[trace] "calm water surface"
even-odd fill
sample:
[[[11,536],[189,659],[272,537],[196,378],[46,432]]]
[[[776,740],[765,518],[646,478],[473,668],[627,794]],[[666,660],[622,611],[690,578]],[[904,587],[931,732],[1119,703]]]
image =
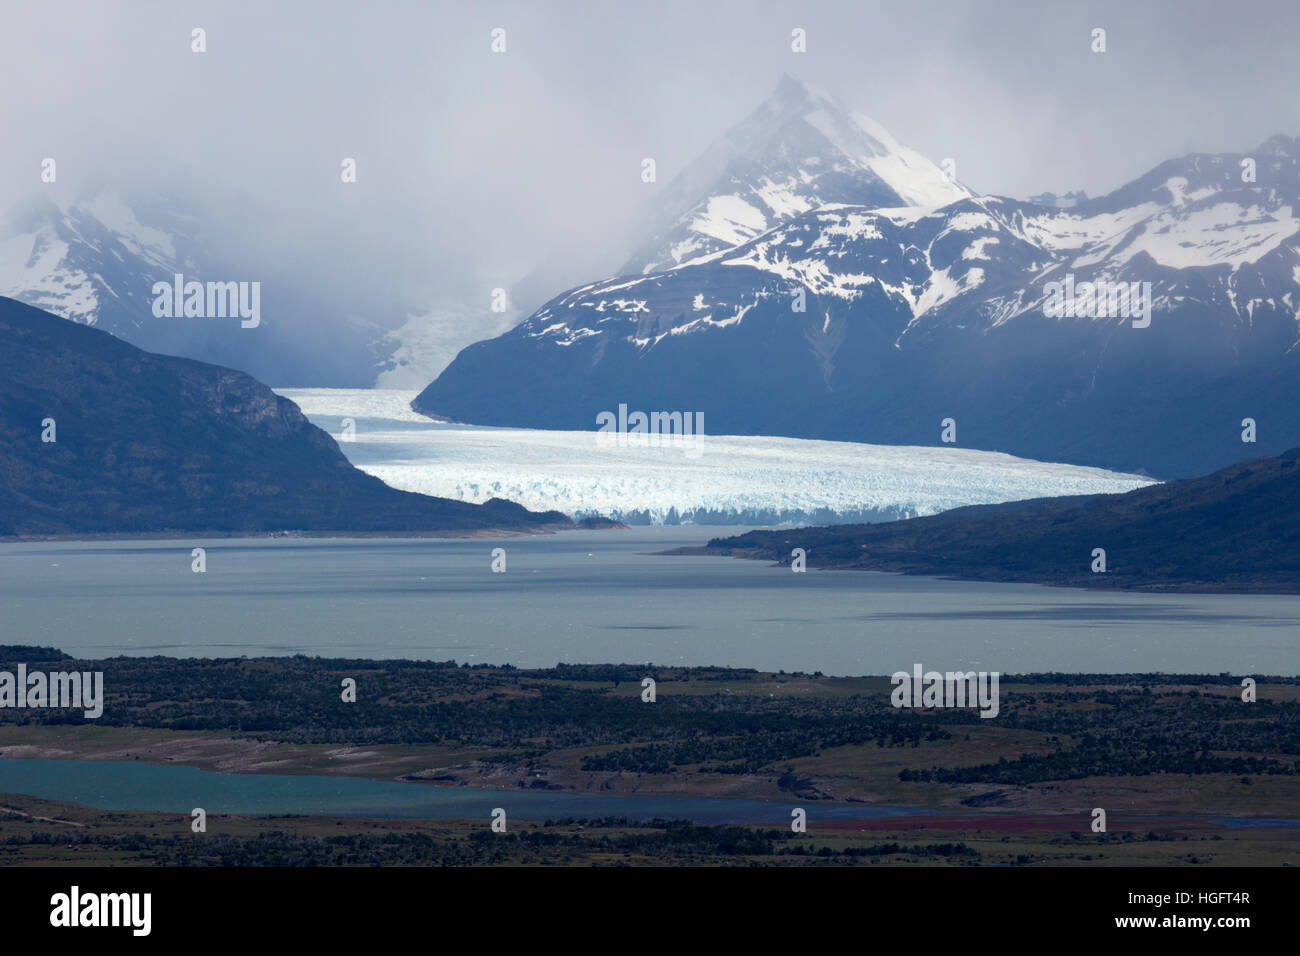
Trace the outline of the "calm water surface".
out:
[[[203,807],[208,814],[267,815],[294,814],[488,820],[494,808],[505,808],[508,819],[537,820],[614,816],[635,819],[687,819],[700,824],[789,823],[792,806],[804,806],[809,820],[859,819],[931,814],[929,810],[905,807],[870,807],[862,805],[703,798],[652,797],[552,792],[478,790],[376,780],[305,775],[222,774],[186,766],[152,764],[144,762],[29,759],[0,759],[0,793],[16,793],[77,803],[114,811],[135,810],[189,814],[194,807]]]
[[[612,662],[739,666],[845,675],[890,673],[918,662],[941,669],[1028,671],[1295,674],[1300,672],[1300,596],[1118,594],[1022,585],[958,582],[866,572],[792,572],[750,560],[653,556],[650,552],[744,530],[691,527],[642,527],[624,531],[581,532],[507,539],[246,539],[0,545],[0,642],[53,644],[76,656],[148,655],[217,656],[305,654],[382,658],[414,658],[545,666],[561,662]],[[191,547],[207,548],[207,573],[191,572]],[[490,573],[491,551],[506,548],[507,573]]]
[[[788,824],[793,806],[803,807],[809,821],[859,820],[935,815],[925,808],[837,804],[803,800],[779,801],[522,791],[498,791],[440,787],[423,784],[310,775],[222,774],[186,766],[152,764],[141,761],[101,761],[0,758],[0,793],[17,793],[84,804],[105,810],[169,812],[186,815],[200,805],[210,814],[371,816],[383,818],[488,819],[497,806],[506,810],[507,819],[538,821],[571,818],[626,817],[633,820],[684,819],[700,824]],[[1300,827],[1297,818],[1213,817],[1208,822],[1233,827]]]

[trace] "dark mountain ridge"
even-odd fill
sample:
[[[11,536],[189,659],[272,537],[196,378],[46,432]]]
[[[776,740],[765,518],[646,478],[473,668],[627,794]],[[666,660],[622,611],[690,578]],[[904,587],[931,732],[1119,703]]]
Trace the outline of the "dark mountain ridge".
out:
[[[709,542],[707,549],[682,549],[682,553],[711,553],[772,560],[789,566],[793,548],[805,548],[808,567],[886,571],[990,581],[1009,581],[1098,588],[1157,590],[1300,593],[1300,447],[1275,457],[1255,458],[1203,477],[1144,487],[1125,494],[1065,497],[961,508],[937,515],[881,524],[755,532]],[[1093,573],[1094,549],[1105,550],[1106,572]]]
[[[396,490],[350,465],[332,437],[306,420],[296,405],[244,373],[206,363],[145,352],[109,334],[0,297],[0,536],[198,533],[256,533],[278,531],[462,534],[574,527],[560,512],[535,513],[499,498],[477,505]],[[42,441],[52,418],[54,442]]]

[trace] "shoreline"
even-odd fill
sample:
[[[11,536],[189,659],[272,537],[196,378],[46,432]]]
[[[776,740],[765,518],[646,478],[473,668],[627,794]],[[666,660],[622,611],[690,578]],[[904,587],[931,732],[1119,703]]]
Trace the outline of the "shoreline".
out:
[[[1072,773],[1067,761],[1050,773],[1005,775],[999,766],[1066,759],[1081,746],[1087,728],[1076,723],[1083,700],[1151,716],[1182,727],[1171,708],[1232,708],[1241,687],[1225,675],[1008,675],[1001,685],[1005,706],[1034,713],[1031,724],[981,721],[959,711],[925,712],[889,709],[889,677],[847,678],[714,669],[687,671],[655,668],[664,719],[675,722],[723,706],[744,714],[700,743],[705,748],[660,763],[651,755],[667,746],[692,746],[693,733],[669,738],[618,729],[635,727],[644,668],[625,665],[564,666],[542,671],[400,662],[293,658],[214,659],[201,666],[226,688],[218,703],[231,715],[212,720],[205,680],[187,690],[166,676],[192,673],[195,659],[150,658],[134,679],[135,658],[118,658],[103,668],[128,681],[129,710],[115,710],[117,722],[0,722],[0,759],[20,761],[74,760],[184,767],[231,776],[291,776],[423,785],[441,790],[682,799],[712,798],[879,807],[906,806],[974,816],[1012,812],[1028,815],[1078,814],[1089,806],[1138,806],[1151,815],[1300,817],[1294,794],[1295,757],[1282,737],[1270,746],[1229,750],[1261,761],[1199,767],[1188,757],[1153,773],[1122,755],[1143,749],[1124,740],[1110,774]],[[268,694],[292,699],[321,693],[321,707],[342,674],[368,675],[363,683],[387,698],[404,685],[403,703],[381,705],[359,738],[344,710],[306,737],[294,729],[296,716],[258,730],[237,729]],[[1300,679],[1257,676],[1262,719],[1275,723],[1300,702]],[[782,737],[748,736],[768,714],[796,711],[840,721],[841,731],[782,731]],[[406,728],[432,703],[464,709],[463,715],[413,734]],[[483,718],[517,728],[501,738],[472,729]],[[580,728],[562,729],[555,723],[586,713]],[[861,715],[848,722],[832,717],[848,708]],[[186,729],[202,713],[209,727]],[[72,668],[75,662],[50,660],[53,667]],[[541,706],[550,716],[527,717]],[[987,770],[963,776],[962,767]]]
[[[397,779],[347,774],[353,779],[400,786],[423,784],[421,788],[451,794],[508,794],[525,794],[527,798],[542,797],[619,800],[676,801],[705,804],[714,801],[720,807],[741,802],[756,812],[775,805],[811,807],[817,825],[834,829],[884,830],[893,831],[914,829],[1019,831],[1025,830],[1067,831],[1081,829],[1080,812],[1070,809],[1026,808],[1022,810],[992,808],[984,811],[971,806],[931,807],[873,803],[861,800],[819,800],[788,793],[773,795],[704,794],[682,790],[627,791],[523,790],[503,785],[491,786],[484,782],[449,786],[409,775]],[[1148,824],[1213,826],[1227,828],[1300,829],[1300,817],[1212,810],[1192,813],[1163,812],[1147,809],[1119,817],[1132,829]],[[254,819],[270,819],[288,816],[322,818],[338,817],[401,820],[451,821],[470,818],[401,812],[396,806],[383,813],[381,809],[353,812],[308,809],[293,813],[236,811],[224,815]],[[275,777],[282,776],[307,777],[325,783],[339,778],[317,772],[277,769],[229,771],[213,770],[190,763],[167,763],[145,759],[150,765],[184,767],[227,776]],[[102,813],[169,813],[146,807],[106,808],[75,800],[64,800],[22,792],[0,790],[0,798],[19,797],[53,801]],[[0,750],[0,760],[77,763],[96,758],[34,755],[15,758],[6,749]],[[753,820],[722,825],[762,826],[771,824]],[[102,758],[105,762],[134,763],[125,756],[117,759]],[[683,810],[681,819],[689,819],[690,810]],[[530,815],[527,819],[537,822],[543,818]],[[0,804],[0,813],[13,812]],[[831,816],[820,815],[819,810],[830,811]]]
[[[238,532],[225,531],[161,532],[136,533],[122,532],[84,534],[18,535],[0,536],[0,544],[119,541],[166,541],[203,539],[224,540],[264,539],[270,540],[317,539],[453,539],[527,537],[581,531],[627,530],[628,526],[616,521],[586,525],[576,522],[572,525],[556,524],[517,529],[485,529],[458,531],[386,531],[380,532],[358,531],[304,531],[290,530],[271,532],[260,531]]]
[[[1234,595],[1300,596],[1300,582],[1288,587],[1262,583],[1238,586],[1212,582],[1169,582],[1149,581],[1130,584],[1113,579],[1114,583],[1104,583],[1106,579],[1087,584],[1047,578],[1034,578],[1004,574],[989,574],[975,575],[935,569],[916,569],[908,567],[865,567],[846,565],[816,565],[809,559],[808,570],[885,574],[966,583],[1019,584],[1097,593],[1177,594],[1228,596]],[[767,561],[774,568],[788,568],[789,564],[760,549],[737,549],[705,546],[685,546],[649,553],[656,556],[723,557],[742,560]]]

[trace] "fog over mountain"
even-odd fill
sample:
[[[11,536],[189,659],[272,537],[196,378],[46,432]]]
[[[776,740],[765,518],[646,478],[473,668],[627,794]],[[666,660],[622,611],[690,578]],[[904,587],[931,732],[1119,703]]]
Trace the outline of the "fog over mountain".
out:
[[[978,193],[1022,198],[1047,191],[1102,195],[1185,152],[1245,152],[1274,134],[1300,131],[1292,41],[1300,12],[1286,2],[1259,5],[1250,18],[1211,3],[1090,4],[1087,9],[1052,9],[1019,1],[985,5],[826,3],[795,9],[776,3],[662,3],[654,13],[616,15],[597,3],[460,5],[395,2],[375,11],[305,3],[63,3],[55,5],[9,3],[0,48],[0,114],[8,147],[0,157],[6,242],[54,227],[33,222],[33,204],[96,208],[118,196],[149,229],[145,207],[174,196],[166,216],[201,207],[200,219],[181,238],[224,250],[203,278],[263,281],[268,309],[260,340],[213,341],[211,360],[238,363],[275,384],[365,384],[386,372],[391,385],[428,381],[464,345],[497,334],[561,290],[617,272],[636,255],[668,203],[667,185],[718,137],[754,111],[785,72],[830,92],[933,162],[955,161],[958,181]],[[88,270],[85,284],[120,306],[123,292],[107,293]],[[506,53],[491,53],[491,30],[506,29]],[[1107,30],[1107,52],[1090,51],[1091,31]],[[355,158],[357,182],[340,182],[340,163]],[[41,182],[42,159],[57,160],[57,181]],[[793,29],[806,31],[807,53],[791,52]],[[206,30],[206,53],[190,51],[194,28]],[[491,311],[495,288],[508,292],[506,311]],[[645,158],[656,160],[656,182],[641,181]],[[27,266],[34,242],[4,261]]]
[[[1264,450],[1282,451],[1300,439],[1294,395],[1300,310],[1300,146],[1281,133],[1243,153],[1195,154],[1169,159],[1116,191],[1067,206],[970,193],[954,176],[902,144],[879,124],[787,76],[751,118],[727,133],[669,185],[664,225],[619,275],[562,292],[510,332],[467,348],[412,404],[429,416],[476,424],[569,429],[591,428],[604,408],[694,409],[721,435],[767,435],[904,445],[956,442],[957,421],[968,445],[1033,458],[1170,476],[1199,474]]]

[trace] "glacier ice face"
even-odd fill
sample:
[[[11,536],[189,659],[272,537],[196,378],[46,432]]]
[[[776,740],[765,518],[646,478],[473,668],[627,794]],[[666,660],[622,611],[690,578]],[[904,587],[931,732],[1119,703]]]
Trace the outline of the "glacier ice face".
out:
[[[311,421],[340,439],[346,418],[353,420],[354,440],[340,440],[340,447],[355,465],[398,489],[479,503],[498,496],[537,510],[557,509],[576,518],[601,515],[630,524],[730,524],[763,525],[868,522],[931,514],[957,507],[1049,496],[1125,492],[1151,483],[1150,479],[1093,468],[1040,462],[999,453],[953,447],[893,446],[752,436],[704,436],[700,445],[623,446],[599,439],[595,432],[494,428],[433,422],[409,408],[413,390],[277,389],[297,404]]]

